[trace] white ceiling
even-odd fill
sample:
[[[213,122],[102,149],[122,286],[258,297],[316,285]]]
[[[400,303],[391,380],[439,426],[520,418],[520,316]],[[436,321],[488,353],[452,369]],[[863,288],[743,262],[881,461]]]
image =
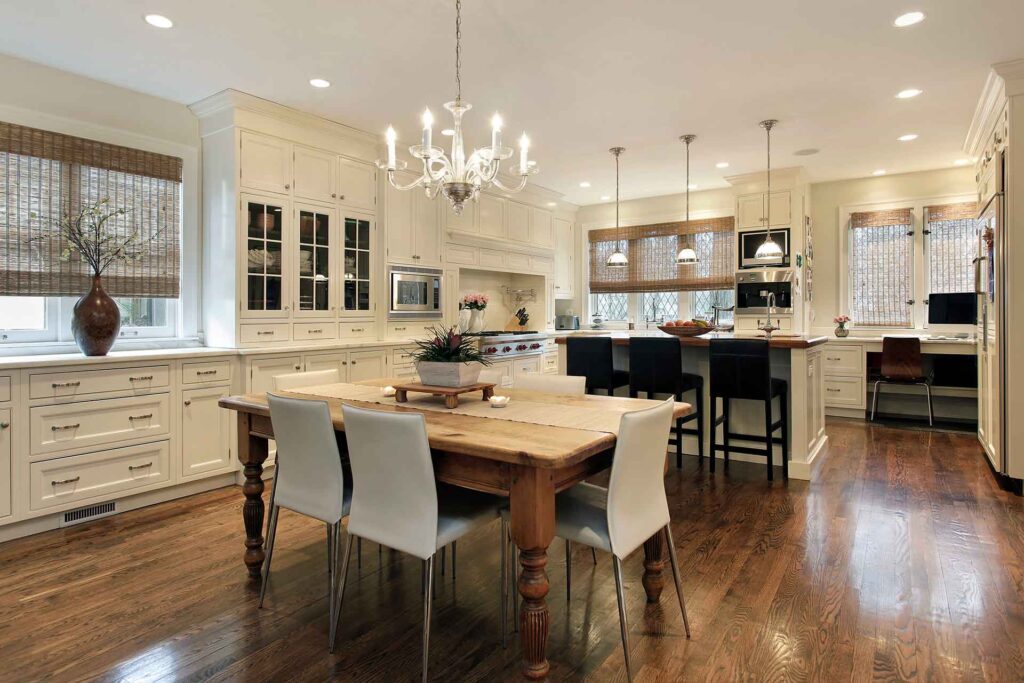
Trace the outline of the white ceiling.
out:
[[[475,107],[468,120],[468,143],[489,144],[487,122],[495,109],[503,113],[509,136],[528,131],[541,171],[535,182],[564,193],[569,201],[587,205],[614,193],[614,166],[607,148],[623,144],[622,183],[624,199],[681,192],[684,164],[680,133],[698,134],[692,149],[692,179],[701,189],[724,186],[724,175],[764,169],[763,131],[756,124],[768,116],[781,121],[773,136],[774,167],[804,165],[813,181],[866,176],[879,167],[894,173],[950,166],[957,157],[990,63],[1024,57],[1024,3],[1019,0],[779,0],[769,3],[758,0],[465,0],[463,11],[463,94]],[[66,0],[9,0],[0,4],[0,51],[187,104],[230,87],[379,133],[391,122],[405,141],[418,135],[418,115],[427,104],[445,127],[447,115],[440,106],[454,96],[454,0],[101,0],[71,3]],[[913,8],[926,12],[926,21],[909,29],[892,28],[895,16]],[[146,12],[166,13],[176,24],[172,30],[153,29],[141,20]],[[912,86],[925,92],[913,100],[896,100],[895,92]],[[320,91],[307,85],[312,76],[330,79],[333,87]],[[898,143],[895,138],[910,131],[921,135],[914,143]],[[814,157],[793,156],[802,148],[821,148]],[[730,161],[728,170],[714,168],[717,161]]]

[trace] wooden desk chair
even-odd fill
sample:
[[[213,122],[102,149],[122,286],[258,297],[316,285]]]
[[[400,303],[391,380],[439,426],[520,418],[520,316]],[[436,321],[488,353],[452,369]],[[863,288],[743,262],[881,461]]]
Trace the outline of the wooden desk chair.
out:
[[[924,370],[920,339],[916,337],[883,337],[881,378],[874,383],[871,418],[874,422],[877,407],[880,387],[882,384],[913,385],[924,386],[927,398],[929,426],[933,426],[933,407],[930,389],[932,378]]]

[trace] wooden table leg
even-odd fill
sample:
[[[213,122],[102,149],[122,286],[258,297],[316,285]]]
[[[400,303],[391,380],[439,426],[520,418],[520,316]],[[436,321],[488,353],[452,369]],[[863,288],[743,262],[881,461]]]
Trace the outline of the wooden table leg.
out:
[[[261,568],[264,560],[263,537],[264,505],[262,497],[264,486],[262,476],[264,463],[268,456],[268,439],[250,434],[250,415],[246,413],[239,413],[237,422],[238,434],[238,459],[244,467],[245,480],[242,487],[245,498],[243,509],[243,518],[246,534],[244,559],[250,578],[257,579],[261,577]]]
[[[658,602],[665,584],[665,579],[663,573],[667,558],[665,546],[663,540],[663,534],[661,531],[647,540],[644,544],[645,559],[644,564],[645,571],[641,580],[649,603],[654,603]]]
[[[545,599],[550,587],[545,570],[547,562],[547,549],[554,537],[555,519],[555,492],[553,471],[549,470],[521,467],[514,475],[510,492],[511,526],[512,538],[519,549],[521,570],[517,586],[522,599],[519,617],[523,675],[530,680],[544,679],[549,671],[546,650],[549,631],[549,614]]]

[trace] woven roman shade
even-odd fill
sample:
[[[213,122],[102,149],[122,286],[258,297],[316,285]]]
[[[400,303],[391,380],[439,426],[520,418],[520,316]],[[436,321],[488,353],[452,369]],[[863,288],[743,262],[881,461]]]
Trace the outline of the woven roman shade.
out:
[[[912,225],[912,210],[909,208],[869,211],[852,213],[850,219],[852,228],[886,227],[904,225],[908,226]]]
[[[929,206],[925,207],[926,222],[956,221],[963,220],[973,220],[977,218],[978,206],[976,202],[965,202],[952,204]]]
[[[73,253],[67,262],[60,260],[66,245],[55,222],[66,214],[76,215],[81,208],[107,198],[106,212],[124,207],[128,213],[107,223],[107,228],[125,237],[137,231],[146,256],[127,263],[113,263],[104,274],[104,286],[112,296],[148,298],[175,298],[179,297],[182,162],[179,158],[31,128],[0,122],[0,296],[81,296],[92,285],[90,268]]]
[[[710,219],[672,222],[648,225],[593,230],[589,232],[590,256],[590,290],[594,293],[687,291],[732,288],[735,281],[735,242],[733,216]],[[628,268],[609,268],[604,265],[618,242],[629,260]],[[699,263],[680,265],[676,263],[676,255],[683,246],[692,246],[699,257]]]
[[[978,252],[978,240],[977,205],[974,201],[953,204],[926,206],[924,210],[927,235],[927,285],[929,294],[944,293],[965,293],[974,291],[974,258]]]
[[[851,226],[849,268],[850,296],[850,310],[854,323],[861,326],[898,327],[912,327],[913,271],[912,237],[913,215],[910,208],[852,213],[850,217]]]

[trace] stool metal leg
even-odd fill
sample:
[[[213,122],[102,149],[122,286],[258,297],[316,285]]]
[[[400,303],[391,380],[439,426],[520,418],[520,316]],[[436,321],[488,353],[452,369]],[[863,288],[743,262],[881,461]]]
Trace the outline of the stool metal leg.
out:
[[[765,440],[766,445],[767,477],[769,481],[773,481],[773,456],[772,433],[772,402],[770,398],[764,403],[765,417],[765,427],[766,431]]]
[[[625,610],[621,563],[618,557],[613,554],[613,568],[616,586],[618,606],[620,621],[620,628],[628,681],[632,681],[632,677],[630,653],[628,629],[628,625]]]
[[[789,442],[789,435],[788,392],[783,392],[780,397],[780,417],[781,421],[782,441],[783,476],[784,480],[788,480]]]
[[[730,441],[729,437],[730,423],[730,398],[723,398],[723,412],[724,420],[723,425],[724,447],[724,463],[727,469],[728,468],[729,460],[729,449]]]

